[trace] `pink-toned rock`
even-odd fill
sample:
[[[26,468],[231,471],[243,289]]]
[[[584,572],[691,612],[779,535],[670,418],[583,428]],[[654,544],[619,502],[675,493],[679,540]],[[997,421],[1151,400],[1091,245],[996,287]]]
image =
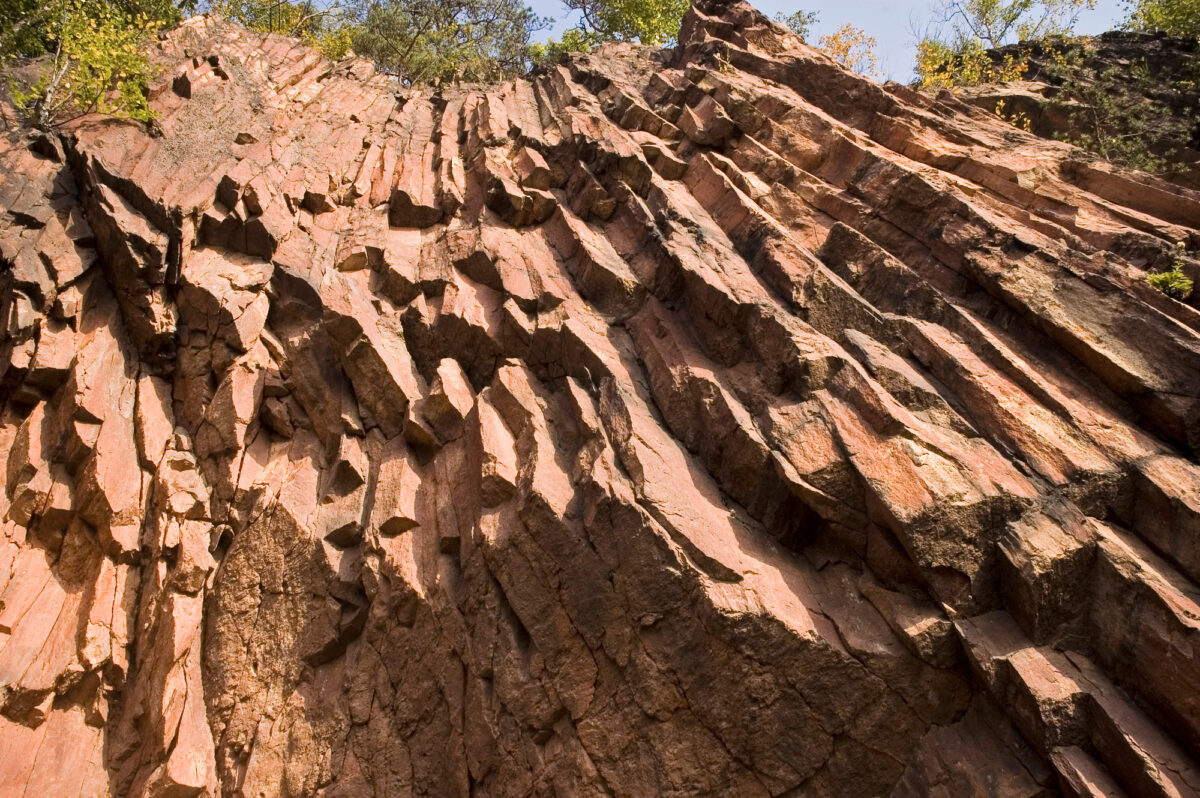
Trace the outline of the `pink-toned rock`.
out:
[[[482,396],[477,406],[480,454],[480,472],[481,476],[480,499],[483,507],[495,507],[511,497],[516,490],[519,466],[514,438],[503,420],[491,403]]]
[[[522,147],[513,160],[513,167],[518,176],[523,187],[544,190],[551,189],[552,175],[546,160],[539,152],[528,147]]]
[[[397,438],[384,447],[380,455],[371,524],[382,536],[393,537],[402,534],[418,526],[418,495],[422,480],[421,474],[401,438]]]
[[[670,51],[614,42],[497,85],[402,87],[358,57],[332,64],[305,44],[196,15],[155,43],[154,128],[96,117],[35,135],[10,122],[0,144],[0,737],[1,795],[181,796],[663,796],[1200,796],[1200,465],[1200,322],[1192,305],[1153,292],[1143,269],[1181,241],[1190,265],[1199,239],[1194,191],[1096,162],[950,100],[858,77],[740,1],[697,0]]]
[[[434,145],[430,140],[435,122],[431,105],[425,98],[419,98],[408,104],[402,113],[407,135],[403,150],[394,168],[394,180],[389,201],[389,221],[393,227],[405,227],[426,228],[442,220],[443,214],[435,193],[436,175],[434,168]]]
[[[474,394],[466,375],[457,361],[446,357],[438,365],[435,377],[430,387],[428,396],[422,400],[420,410],[422,416],[440,440],[447,441],[457,437],[461,432],[463,421],[470,412],[474,404]]]

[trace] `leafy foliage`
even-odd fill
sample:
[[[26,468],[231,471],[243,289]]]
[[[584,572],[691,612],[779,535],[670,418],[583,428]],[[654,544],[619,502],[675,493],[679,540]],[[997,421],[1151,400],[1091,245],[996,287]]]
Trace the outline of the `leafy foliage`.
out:
[[[1135,30],[1164,32],[1172,35],[1183,36],[1200,37],[1200,0],[1132,0],[1125,5],[1131,11],[1126,25]]]
[[[918,45],[916,71],[921,88],[967,86],[1018,79],[1025,70],[1024,61],[1011,56],[996,64],[986,51],[1016,40],[1040,39],[1069,33],[1083,10],[1094,7],[1096,0],[942,0],[931,34],[922,36]]]
[[[1031,40],[1070,33],[1081,12],[1095,6],[1095,0],[942,0],[936,22],[941,34],[950,33],[950,43],[956,46],[971,40],[978,40],[989,48],[999,47],[1014,40]]]
[[[39,0],[8,0],[0,4],[0,57],[34,57],[45,54],[50,41],[47,36],[53,18],[52,9],[47,7]]]
[[[314,47],[333,60],[340,59],[350,50],[357,27],[340,6],[320,7],[311,0],[292,2],[288,0],[212,0],[210,9],[253,30],[297,37]]]
[[[297,36],[304,32],[309,18],[318,12],[315,7],[305,3],[280,2],[276,0],[213,0],[210,6],[212,11],[253,30]]]
[[[153,117],[145,92],[154,71],[145,51],[156,30],[174,19],[151,14],[172,14],[177,20],[178,10],[161,3],[106,2],[102,0],[50,0],[21,20],[21,27],[6,43],[6,55],[36,55],[44,52],[49,56],[39,79],[28,90],[12,85],[10,93],[15,104],[26,111],[34,124],[47,128],[87,113],[102,112],[147,121]]]
[[[1188,299],[1191,295],[1194,286],[1193,281],[1184,274],[1182,270],[1184,245],[1179,244],[1172,270],[1149,274],[1146,279],[1149,284],[1157,290],[1171,297],[1181,301]]]
[[[920,88],[952,88],[1018,80],[1029,71],[1033,51],[1040,51],[1038,79],[1054,84],[1049,103],[1068,124],[1055,136],[1088,150],[1109,161],[1150,172],[1164,173],[1192,139],[1195,120],[1174,110],[1163,99],[1164,91],[1181,96],[1200,86],[1200,61],[1184,74],[1152,75],[1144,60],[1099,63],[1088,45],[1065,38],[1081,10],[1093,6],[1093,0],[945,0],[939,32],[919,42],[916,72]],[[1200,17],[1200,0],[1129,0],[1136,3],[1129,25],[1156,27],[1171,25],[1180,31]],[[998,106],[997,114],[1021,128],[1032,129],[1031,119]],[[1039,40],[1039,44],[1007,49],[1003,54],[988,50],[1014,38]]]
[[[875,77],[880,77],[878,60],[876,54],[877,40],[862,30],[847,22],[832,33],[822,36],[818,42],[818,47],[842,66],[858,73]],[[789,14],[777,13],[774,20],[787,26],[802,39],[806,39],[810,36],[812,27],[818,22],[819,17],[818,13],[801,9]]]
[[[1000,61],[994,60],[988,53],[980,39],[969,39],[954,47],[934,39],[925,39],[917,44],[917,70],[919,88],[925,89],[980,85],[984,83],[1007,82],[1020,79],[1027,69],[1027,62],[1008,52]]]
[[[60,0],[1,0],[0,5],[0,60],[12,57],[38,57],[56,50],[55,35],[63,22],[64,3]],[[86,4],[85,13],[95,12],[102,8],[131,20],[142,18],[162,29],[176,24],[187,14],[195,10],[195,0],[182,0],[178,6],[171,0],[110,0],[105,4],[95,3]]]
[[[516,74],[523,70],[529,56],[531,35],[546,23],[518,0],[410,0],[406,2],[365,0],[352,12],[360,24],[352,38],[355,51],[374,59],[381,68],[399,75],[412,84],[441,79],[486,80]]]
[[[802,39],[807,40],[811,32],[811,28],[817,23],[819,16],[817,12],[806,11],[802,9],[786,15],[781,12],[776,14],[775,20],[787,26]]]
[[[1092,51],[1086,43],[1059,44],[1054,60],[1046,69],[1047,77],[1057,84],[1057,92],[1052,101],[1069,119],[1069,129],[1057,136],[1115,163],[1153,173],[1168,172],[1179,154],[1189,143],[1195,123],[1187,114],[1176,115],[1167,104],[1153,100],[1162,93],[1164,84],[1177,91],[1194,90],[1200,79],[1200,61],[1193,64],[1189,74],[1153,75],[1144,60],[1097,67]]]
[[[596,33],[578,28],[572,28],[565,31],[560,40],[550,39],[543,44],[535,43],[530,45],[529,50],[531,60],[536,64],[554,63],[559,61],[564,54],[571,52],[589,52],[602,41],[601,37]]]
[[[649,45],[666,45],[672,42],[690,5],[690,0],[667,0],[661,3],[650,0],[563,0],[568,9],[581,12],[581,20],[577,26],[566,31],[560,40],[551,39],[543,45],[534,43],[528,50],[533,63],[547,63],[556,61],[566,52],[588,52],[603,41],[637,41]]]
[[[648,45],[663,45],[672,42],[677,34],[683,17],[690,6],[690,0],[564,0],[565,7],[583,14],[579,29],[602,40],[631,41],[635,40]]]
[[[490,80],[521,72],[530,58],[531,35],[546,23],[518,0],[350,0],[346,3],[319,6],[312,0],[214,0],[213,9],[252,29],[300,37],[335,61],[351,50],[374,60],[380,69],[396,75],[411,84],[453,79],[473,81]]]
[[[1186,300],[1191,295],[1193,288],[1193,281],[1186,276],[1180,269],[1176,268],[1170,271],[1151,274],[1147,276],[1147,280],[1152,287],[1173,298],[1180,300]]]
[[[997,116],[1003,119],[1012,125],[1026,132],[1032,132],[1032,121],[1025,112],[1015,110],[1009,111],[1006,101],[1002,99],[997,101],[994,111]]]
[[[351,52],[355,36],[359,29],[354,24],[339,24],[335,25],[321,25],[303,35],[304,40],[316,48],[324,55],[334,61],[339,60]]]
[[[820,38],[818,47],[837,62],[846,68],[864,75],[878,76],[880,71],[875,50],[878,41],[862,30],[847,22],[835,31]]]

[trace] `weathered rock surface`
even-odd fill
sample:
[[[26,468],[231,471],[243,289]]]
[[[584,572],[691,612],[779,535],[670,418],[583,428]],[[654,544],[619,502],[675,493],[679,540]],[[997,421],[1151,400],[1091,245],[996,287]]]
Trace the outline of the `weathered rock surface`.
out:
[[[52,138],[11,132],[0,143],[0,285],[6,328],[1,369],[0,796],[1047,796],[1190,796],[1200,788],[1200,312],[1154,292],[1142,278],[1180,243],[1200,249],[1200,194],[1095,162],[975,111],[849,75],[744,4],[705,0],[688,15],[675,52],[614,45],[522,80],[486,88],[403,92],[361,60],[332,65],[299,44],[196,17],[161,42],[157,134],[121,121],[89,119]]]

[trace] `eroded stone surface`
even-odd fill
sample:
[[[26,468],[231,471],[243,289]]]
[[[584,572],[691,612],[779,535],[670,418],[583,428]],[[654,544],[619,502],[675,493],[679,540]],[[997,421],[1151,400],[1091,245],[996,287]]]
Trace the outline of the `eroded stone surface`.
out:
[[[1200,244],[1200,194],[1098,163],[966,108],[848,74],[746,5],[705,0],[688,15],[675,52],[614,45],[498,87],[404,91],[357,59],[333,65],[294,42],[195,17],[158,45],[164,72],[151,94],[162,135],[117,120],[83,119],[57,139],[11,132],[0,143],[0,294],[3,304],[0,533],[0,794],[19,796],[893,796],[1194,795],[1200,792],[1200,467],[1200,313],[1146,286],[1144,271]]]

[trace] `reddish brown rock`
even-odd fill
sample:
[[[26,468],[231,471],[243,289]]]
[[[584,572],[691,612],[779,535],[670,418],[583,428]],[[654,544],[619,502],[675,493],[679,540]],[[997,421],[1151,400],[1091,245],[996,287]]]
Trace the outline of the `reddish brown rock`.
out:
[[[983,112],[849,74],[743,3],[703,0],[688,14],[674,51],[613,44],[503,85],[403,91],[360,59],[331,64],[297,42],[197,16],[157,44],[162,73],[150,93],[162,133],[90,116],[53,135],[8,130],[0,141],[0,722],[2,796],[780,796],[1187,796],[1200,794],[1200,314],[1151,290],[1143,276],[1182,243],[1191,269],[1200,245],[1200,195],[1019,132]]]

